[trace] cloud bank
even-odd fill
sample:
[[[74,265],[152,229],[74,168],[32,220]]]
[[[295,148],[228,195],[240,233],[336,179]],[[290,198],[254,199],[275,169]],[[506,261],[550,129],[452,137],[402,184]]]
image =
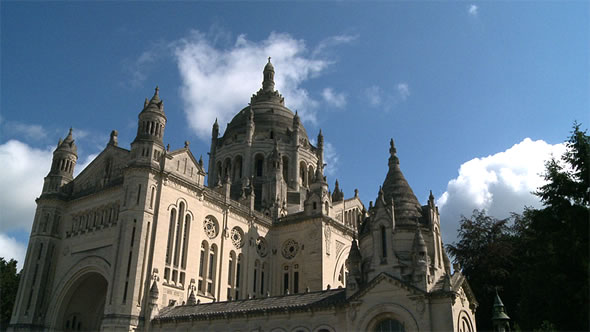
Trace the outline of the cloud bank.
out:
[[[461,214],[470,217],[473,209],[485,209],[489,215],[498,218],[507,218],[511,212],[521,213],[525,206],[541,207],[540,201],[532,192],[545,183],[542,175],[544,171],[544,163],[553,156],[558,157],[566,151],[564,143],[552,145],[541,140],[533,141],[528,137],[519,143],[506,150],[484,158],[475,158],[462,164],[459,169],[459,174],[456,178],[449,181],[446,190],[437,202],[440,210],[442,231],[446,244],[456,240],[456,232]]]
[[[55,146],[44,148],[36,148],[17,140],[10,140],[0,145],[0,163],[3,167],[0,177],[0,187],[6,190],[0,190],[0,256],[8,259],[12,258],[17,259],[20,269],[22,265],[26,248],[26,244],[5,233],[10,232],[30,232],[36,208],[35,199],[41,194],[44,178],[49,171]],[[79,174],[97,155],[90,155],[76,166],[75,175]]]
[[[282,33],[271,33],[267,39],[257,42],[249,40],[245,35],[239,35],[233,44],[225,48],[217,46],[213,39],[198,31],[193,31],[189,36],[173,44],[173,51],[182,80],[181,95],[189,125],[201,139],[208,139],[211,131],[211,127],[216,118],[223,124],[229,122],[236,113],[245,106],[251,95],[261,88],[262,70],[266,62],[267,57],[271,56],[276,72],[275,77],[276,87],[285,98],[286,105],[294,110],[298,110],[303,121],[314,123],[316,119],[316,112],[319,102],[302,87],[302,83],[321,74],[332,62],[323,55],[326,49],[335,45],[350,42],[355,37],[343,36],[331,37],[319,43],[315,49],[309,50],[303,40],[294,39],[291,35]],[[338,104],[345,102],[343,96],[333,93],[323,96],[326,101]]]

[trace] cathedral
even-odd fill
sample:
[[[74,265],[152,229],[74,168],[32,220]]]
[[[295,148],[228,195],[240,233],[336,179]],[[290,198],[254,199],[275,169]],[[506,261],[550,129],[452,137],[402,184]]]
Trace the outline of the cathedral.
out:
[[[269,60],[263,70],[262,87],[251,98],[250,103],[235,115],[221,136],[217,121],[213,124],[208,163],[196,158],[186,141],[181,149],[172,150],[163,143],[167,119],[158,87],[138,115],[137,134],[129,149],[120,146],[115,130],[103,151],[77,177],[73,176],[78,156],[73,130],[58,143],[37,204],[26,257],[9,329],[15,331],[238,331],[326,332],[347,331],[474,331],[477,302],[459,266],[452,267],[441,241],[439,212],[432,194],[422,206],[403,175],[393,140],[389,141],[389,169],[374,201],[366,206],[356,194],[345,198],[337,181],[331,189],[324,174],[324,139],[320,131],[313,145],[298,115],[287,108],[283,97],[274,87],[274,67]]]

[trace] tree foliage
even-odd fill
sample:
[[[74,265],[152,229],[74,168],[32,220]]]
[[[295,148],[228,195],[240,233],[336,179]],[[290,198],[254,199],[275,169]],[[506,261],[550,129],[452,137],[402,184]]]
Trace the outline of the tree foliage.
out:
[[[544,176],[546,183],[535,192],[544,204],[542,209],[525,208],[523,215],[513,215],[511,220],[498,220],[488,216],[482,211],[475,211],[471,218],[462,218],[459,233],[459,241],[447,247],[455,261],[463,265],[463,270],[480,302],[480,307],[476,313],[479,331],[491,330],[491,289],[496,286],[502,287],[502,298],[512,321],[524,330],[543,330],[550,326],[562,331],[590,330],[588,315],[589,309],[589,270],[590,178],[590,137],[574,122],[573,131],[566,142],[567,152],[558,160],[552,159],[547,162]]]
[[[19,283],[20,273],[17,273],[17,261],[13,259],[7,262],[5,259],[0,257],[0,330],[6,330],[10,321],[12,311]]]

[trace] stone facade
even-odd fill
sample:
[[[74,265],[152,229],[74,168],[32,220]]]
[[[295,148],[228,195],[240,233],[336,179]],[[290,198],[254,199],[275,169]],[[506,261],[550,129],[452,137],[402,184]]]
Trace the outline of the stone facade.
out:
[[[186,141],[184,148],[172,151],[162,143],[167,120],[158,88],[139,114],[137,134],[129,150],[118,146],[117,131],[113,131],[106,147],[77,178],[72,177],[78,156],[72,132],[56,147],[52,165],[39,198],[10,328],[14,330],[42,330],[59,331],[82,330],[128,331],[138,330],[285,331],[432,331],[475,331],[474,313],[477,303],[458,267],[453,274],[441,241],[439,216],[432,194],[425,206],[420,205],[402,173],[393,140],[390,144],[389,172],[374,204],[366,208],[357,195],[346,199],[337,183],[331,193],[324,173],[323,138],[320,130],[316,146],[312,145],[298,116],[284,106],[284,99],[274,87],[274,68],[270,61],[264,68],[262,88],[252,97],[249,105],[236,114],[221,137],[217,121],[213,124],[209,164],[195,158]]]

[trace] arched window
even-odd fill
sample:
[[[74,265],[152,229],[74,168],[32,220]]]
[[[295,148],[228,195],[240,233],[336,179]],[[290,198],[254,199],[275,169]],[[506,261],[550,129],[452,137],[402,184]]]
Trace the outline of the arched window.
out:
[[[181,268],[186,269],[187,254],[190,231],[191,216],[188,213],[185,218],[184,231],[183,238],[182,242],[183,242],[181,258]]]
[[[237,155],[234,161],[233,176],[233,180],[236,181],[241,179],[242,177],[242,157]]]
[[[254,265],[253,284],[253,294],[256,294],[257,292],[258,275],[260,266],[260,264],[259,260],[256,260]]]
[[[230,178],[231,170],[231,162],[230,158],[228,158],[224,161],[223,178],[225,181],[225,178]]]
[[[215,285],[214,280],[215,282],[216,268],[216,260],[217,248],[215,244],[213,244],[209,252],[208,270],[207,275],[207,292],[209,295],[213,295],[215,290]]]
[[[264,157],[263,155],[259,154],[255,156],[255,172],[256,176],[263,176]]]
[[[308,171],[308,180],[307,184],[308,186],[312,184],[313,183],[314,171],[314,170],[312,166],[309,166]]]
[[[220,181],[222,178],[222,165],[221,161],[219,161],[217,162],[216,171],[216,181]]]
[[[170,264],[171,260],[172,252],[172,248],[174,236],[174,228],[176,217],[176,210],[173,208],[170,213],[169,235],[168,237],[166,253],[166,264]]]
[[[227,300],[230,301],[233,299],[233,293],[235,282],[235,272],[236,256],[234,251],[232,250],[230,253],[229,263],[228,268],[228,277],[227,296]]]
[[[404,326],[398,321],[393,319],[384,319],[377,324],[374,330],[376,332],[405,332]]]
[[[174,251],[174,257],[173,264],[177,267],[179,263],[179,257],[181,245],[182,235],[182,228],[184,220],[183,221],[184,211],[184,202],[179,203],[179,214],[177,219],[176,228],[176,237]]]
[[[285,156],[283,156],[282,159],[282,174],[283,178],[286,183],[289,183],[289,159]]]
[[[303,186],[307,186],[307,177],[306,175],[307,167],[304,161],[301,161],[299,167],[300,185]]]
[[[244,255],[240,254],[238,256],[236,267],[235,288],[235,298],[236,300],[240,299],[241,279],[243,256]]]
[[[200,293],[204,294],[205,288],[205,271],[207,267],[207,265],[208,249],[209,249],[207,241],[203,241],[201,247],[200,257],[199,264],[199,269],[198,286],[197,288],[199,293]]]
[[[265,285],[266,263],[262,263],[262,266],[260,274],[260,294],[263,295],[264,295],[265,289],[264,290]]]
[[[386,231],[385,227],[382,225],[380,226],[381,244],[382,254],[382,258],[386,258],[387,256]]]

